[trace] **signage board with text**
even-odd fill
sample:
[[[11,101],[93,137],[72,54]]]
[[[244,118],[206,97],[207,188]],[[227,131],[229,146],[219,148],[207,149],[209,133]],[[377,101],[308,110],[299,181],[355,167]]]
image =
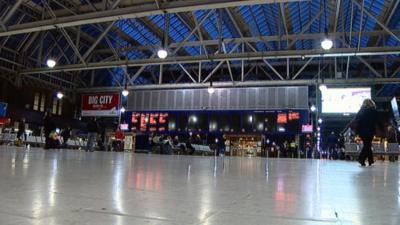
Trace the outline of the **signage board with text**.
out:
[[[120,97],[119,93],[98,93],[94,94],[82,94],[81,110],[82,116],[88,116],[93,117],[97,116],[104,117],[112,117],[119,116]]]

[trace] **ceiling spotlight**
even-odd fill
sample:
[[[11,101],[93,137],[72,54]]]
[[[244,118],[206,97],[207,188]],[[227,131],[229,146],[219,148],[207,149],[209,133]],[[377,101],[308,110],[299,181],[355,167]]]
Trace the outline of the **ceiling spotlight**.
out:
[[[319,118],[318,121],[319,124],[322,124],[323,121],[322,118]]]
[[[304,60],[305,58],[304,54],[303,56],[302,54],[301,59]]]
[[[54,68],[56,64],[56,61],[54,59],[48,58],[50,59],[47,59],[46,63],[49,68]]]
[[[166,49],[162,48],[158,50],[157,53],[158,57],[161,59],[165,59],[168,55],[168,53]]]
[[[215,91],[215,89],[213,87],[212,82],[210,82],[210,87],[209,85],[208,92],[209,94],[213,94]]]
[[[121,92],[124,97],[125,97],[129,95],[129,91],[126,89],[125,89]]]
[[[58,99],[62,99],[64,96],[62,92],[58,92],[56,95]]]
[[[125,113],[126,109],[123,107],[121,107],[120,111],[121,113]]]
[[[317,109],[315,105],[312,105],[310,108],[311,112],[315,112]]]
[[[322,92],[326,91],[328,89],[326,85],[322,84],[319,86],[319,90]]]
[[[325,50],[330,50],[333,46],[333,42],[330,38],[326,37],[321,43],[321,47]]]

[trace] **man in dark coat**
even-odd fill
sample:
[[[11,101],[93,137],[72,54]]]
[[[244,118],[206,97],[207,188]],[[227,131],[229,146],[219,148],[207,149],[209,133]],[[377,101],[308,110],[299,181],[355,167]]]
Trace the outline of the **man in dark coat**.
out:
[[[25,118],[22,118],[19,123],[18,125],[18,129],[17,138],[20,140],[22,140],[22,135],[24,136],[24,140],[26,141],[25,126]]]
[[[51,113],[48,111],[47,111],[43,120],[44,131],[45,137],[45,145],[44,149],[54,148],[54,140],[50,137],[50,133],[56,129],[56,126],[53,120]]]
[[[334,132],[330,132],[332,133],[329,135],[327,140],[329,153],[329,159],[335,159],[336,157],[336,151],[338,139]]]
[[[357,114],[355,120],[355,132],[359,135],[363,142],[363,147],[360,153],[358,161],[361,165],[361,166],[365,166],[365,161],[368,157],[368,162],[370,166],[374,163],[373,159],[372,146],[372,142],[373,138],[376,133],[376,129],[378,125],[378,115],[375,104],[371,99],[365,99],[362,106]]]
[[[63,148],[67,148],[68,146],[68,140],[70,139],[71,135],[71,128],[68,126],[62,131],[61,135],[63,138]]]
[[[86,151],[87,151],[93,152],[94,150],[93,149],[96,142],[97,137],[99,128],[98,124],[96,120],[97,119],[92,119],[88,122],[87,126],[88,134],[88,138]]]

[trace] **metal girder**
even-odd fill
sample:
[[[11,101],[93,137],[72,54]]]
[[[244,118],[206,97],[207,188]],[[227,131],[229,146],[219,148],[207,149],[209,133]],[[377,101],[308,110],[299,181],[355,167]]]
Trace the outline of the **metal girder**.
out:
[[[400,3],[400,1],[396,0],[393,0],[393,1],[390,7],[390,13],[386,19],[385,26],[388,26],[396,10]],[[377,40],[375,45],[379,45],[378,44],[381,39],[381,36],[379,36]],[[393,33],[393,30],[392,31]]]
[[[8,21],[14,14],[18,8],[24,0],[17,0],[12,6],[11,8],[3,18],[1,18],[0,25],[1,23],[2,27],[6,27],[6,24]]]
[[[295,80],[300,74],[309,64],[314,58],[315,57],[311,57],[299,70],[292,78],[292,80]]]
[[[356,57],[366,66],[378,77],[382,77],[382,75],[375,70],[372,66],[361,57]]]
[[[352,0],[352,2],[358,6],[364,13],[375,20],[377,24],[381,26],[385,31],[391,35],[398,41],[400,41],[400,38],[395,34],[384,24],[380,21],[371,13],[366,9],[365,8],[363,3],[361,4],[356,0]],[[365,1],[363,0],[362,0],[363,2]]]
[[[289,43],[289,38],[288,40],[289,34],[287,24],[287,22],[285,14],[284,3],[280,3],[280,15],[282,18],[284,28],[286,37],[286,41],[288,45]]]
[[[176,48],[172,53],[172,55],[175,55],[178,51],[189,39],[192,35],[196,33],[196,32],[202,25],[207,18],[211,15],[212,11],[211,9],[203,18],[199,23],[197,23],[195,28],[186,36],[182,42],[180,42]]]
[[[210,79],[211,77],[219,68],[224,62],[227,62],[227,60],[218,60],[220,61],[216,67],[212,70],[202,82],[204,83],[208,81],[209,77]],[[233,52],[240,46],[240,44],[236,44],[229,52],[228,54],[223,54],[226,55],[231,54]]]
[[[181,64],[178,64],[181,68],[188,76],[195,84],[196,82],[196,81],[189,72],[190,71],[186,71],[188,70]]]
[[[166,64],[193,63],[212,61],[218,62],[230,60],[230,61],[243,59],[248,60],[280,59],[295,58],[299,58],[322,57],[326,58],[331,57],[364,56],[381,55],[396,55],[400,54],[400,47],[369,47],[360,49],[357,53],[356,48],[343,48],[331,49],[328,53],[322,49],[306,50],[266,51],[268,52],[253,52],[235,53],[231,50],[228,54],[222,54],[210,55],[208,59],[205,55],[193,56],[187,56],[169,57],[165,59],[149,58],[151,59],[139,59],[123,61],[116,61],[96,62],[84,64],[77,64],[58,66],[51,68],[40,68],[24,70],[20,72],[24,74],[29,74],[45,72],[49,73],[53,72],[85,70],[99,69],[119,67],[125,65],[130,67]],[[234,50],[240,45],[236,44]]]
[[[354,8],[354,4],[355,3],[351,2],[351,14],[350,19],[351,17],[350,24],[350,28],[349,39],[348,48],[352,47],[351,46],[352,33],[353,25],[353,20]],[[346,72],[346,80],[348,77],[349,73],[349,69],[350,57],[347,57]]]
[[[358,51],[360,49],[361,39],[362,32],[363,28],[363,24],[364,12],[364,8],[365,0],[362,0],[362,4],[361,9],[360,19],[359,34],[357,43],[357,47]]]
[[[324,11],[324,8],[321,8],[319,12],[306,24],[298,35],[302,35],[303,34],[307,31],[314,22],[315,20],[319,18]],[[296,40],[292,40],[294,41],[290,42],[287,48],[288,49],[290,49],[296,42]]]
[[[284,79],[280,74],[267,60],[268,59],[263,59],[263,60],[268,67],[282,80],[284,80]]]
[[[252,87],[275,86],[313,86],[322,83],[322,79],[306,79],[302,80],[273,80],[236,82],[235,83],[229,82],[213,82],[213,87],[219,88],[236,87]],[[400,78],[354,78],[349,80],[341,79],[324,79],[323,83],[330,86],[340,85],[341,86],[367,85],[386,84],[400,83]],[[172,84],[146,85],[127,86],[127,89],[132,90],[143,90],[166,89],[172,89],[195,88],[208,88],[210,84],[206,83],[176,83]],[[81,93],[90,92],[107,91],[111,91],[120,90],[120,87],[98,87],[94,88],[85,88],[77,89],[77,91]]]
[[[291,40],[321,40],[326,35],[323,33],[312,33],[299,35],[294,34],[287,36],[283,35],[283,36],[276,35],[272,36],[265,36],[257,37],[259,36],[251,37],[229,38],[224,38],[223,43],[241,43],[245,42],[247,43],[251,43],[263,41],[273,42],[274,41],[278,41],[283,38],[283,40],[287,38]],[[195,46],[201,46],[218,45],[218,39],[213,40],[193,41],[185,43],[184,47]],[[117,50],[123,52],[123,51],[140,50],[153,50],[160,46],[156,45],[146,45],[144,46],[128,46],[120,48],[117,48]],[[378,36],[387,35],[386,31],[378,30],[372,31],[363,31],[363,36]],[[329,35],[332,39],[339,38],[350,33],[346,32],[336,32],[334,33],[329,33]],[[110,49],[100,49],[94,51],[97,53],[112,53]],[[169,46],[171,48],[176,48],[180,42],[175,43],[170,43]],[[351,32],[351,37],[358,36],[359,32]],[[400,35],[400,30],[397,29],[392,31],[394,33]]]
[[[50,19],[15,25],[7,27],[7,31],[0,32],[0,36],[5,36],[48,30],[81,25],[88,24],[108,22],[124,19],[137,18],[168,13],[177,13],[191,11],[211,9],[234,7],[258,4],[264,4],[295,1],[295,0],[186,0],[187,1],[181,1],[165,2],[162,9],[158,9],[156,5],[142,5],[141,7],[135,6],[128,7],[109,10],[82,14],[73,16],[66,16],[55,19]],[[301,0],[296,0],[297,1],[303,1]]]
[[[335,18],[334,21],[333,30],[332,28],[333,32],[336,32],[337,28],[339,15],[341,6],[341,0],[336,0]]]
[[[228,69],[230,77],[232,82],[234,82],[234,79],[231,67],[230,61],[229,60],[227,61],[226,62],[228,66]],[[225,44],[222,44],[223,51],[226,55],[227,53],[227,52]]]
[[[114,22],[111,22],[104,30],[96,40],[85,53],[83,56],[83,59],[86,60],[91,52],[93,51],[100,42],[107,34],[114,25]],[[112,47],[111,45],[110,47]]]

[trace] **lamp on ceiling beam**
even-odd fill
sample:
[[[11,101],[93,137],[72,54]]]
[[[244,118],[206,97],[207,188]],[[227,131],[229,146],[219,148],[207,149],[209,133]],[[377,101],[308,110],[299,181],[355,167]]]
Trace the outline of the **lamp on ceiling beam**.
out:
[[[325,36],[323,40],[321,42],[321,47],[325,50],[330,50],[333,46],[333,42],[331,38],[329,38],[329,35],[327,30],[325,30]]]
[[[48,58],[46,62],[46,65],[50,68],[54,68],[55,67],[57,63],[56,63],[55,59],[51,58]]]
[[[211,81],[210,84],[210,85],[207,90],[209,94],[213,94],[215,91],[214,87],[213,86]]]
[[[126,87],[124,90],[122,90],[121,94],[125,97],[127,97],[129,94],[129,92]]]
[[[168,57],[168,50],[167,48],[168,44],[169,22],[169,18],[168,14],[165,14],[164,17],[164,31],[162,39],[162,44],[161,42],[162,47],[157,51],[157,55],[160,59],[164,59]]]
[[[65,95],[61,92],[57,92],[56,97],[61,100],[64,96]]]

